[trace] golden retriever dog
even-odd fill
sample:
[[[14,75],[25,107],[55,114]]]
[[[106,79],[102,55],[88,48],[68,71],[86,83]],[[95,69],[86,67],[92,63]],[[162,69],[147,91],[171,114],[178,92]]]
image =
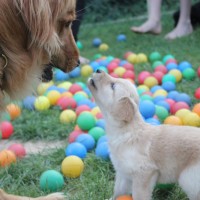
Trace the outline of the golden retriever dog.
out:
[[[116,199],[119,195],[132,194],[133,200],[150,200],[152,197],[152,193],[156,183],[173,183],[177,182],[185,192],[190,200],[200,200],[200,129],[195,127],[165,125],[155,126],[145,123],[138,109],[139,98],[135,87],[130,81],[112,77],[101,70],[97,70],[88,81],[88,86],[92,93],[97,104],[100,108],[106,121],[106,130],[107,134],[111,160],[115,168],[116,174],[114,193],[113,199]]]
[[[66,72],[70,71],[79,64],[79,53],[74,40],[71,30],[71,24],[76,16],[75,10],[76,2],[75,0],[0,0],[0,113],[5,107],[5,100],[8,97],[12,99],[21,98],[25,95],[27,91],[32,91],[34,86],[42,79],[51,79],[52,74],[51,69],[52,66],[57,67]],[[0,200],[29,200],[32,198],[24,197],[19,197],[7,194],[2,190],[0,190]],[[41,198],[43,197],[36,198],[39,200],[51,200],[64,199],[63,195],[57,193]]]

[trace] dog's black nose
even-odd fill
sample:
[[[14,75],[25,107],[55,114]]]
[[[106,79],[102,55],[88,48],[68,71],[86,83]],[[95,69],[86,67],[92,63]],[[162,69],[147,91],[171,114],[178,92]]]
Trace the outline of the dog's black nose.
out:
[[[96,73],[102,73],[102,70],[98,69],[97,68]]]
[[[80,60],[77,61],[77,66],[75,67],[79,67],[80,65]]]

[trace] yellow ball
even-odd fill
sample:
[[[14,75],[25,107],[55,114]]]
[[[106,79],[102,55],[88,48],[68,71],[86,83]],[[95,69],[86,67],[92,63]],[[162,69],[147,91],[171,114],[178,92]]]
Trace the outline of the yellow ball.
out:
[[[179,70],[175,69],[173,69],[169,71],[169,74],[174,75],[175,79],[176,77],[176,82],[180,82],[182,79],[182,74]]]
[[[76,178],[80,176],[84,168],[84,164],[82,160],[79,157],[75,156],[70,156],[66,157],[63,161],[61,165],[61,170],[64,176],[70,178]]]
[[[162,89],[160,89],[156,91],[153,95],[153,97],[162,96],[166,97],[168,93],[166,93],[168,92]]]
[[[50,102],[48,98],[44,96],[40,96],[36,98],[35,102],[34,106],[35,105],[36,110],[40,111],[47,110],[48,110],[50,106]]]
[[[60,97],[61,97],[61,95],[58,91],[54,90],[50,91],[49,91],[47,95],[47,97],[49,100],[51,105],[55,105]]]
[[[87,99],[88,97],[88,96],[86,92],[82,91],[78,91],[77,93],[76,91],[76,94],[80,94],[86,97]]]
[[[73,83],[69,82],[65,81],[67,82],[60,83],[57,87],[66,89],[67,91],[69,89],[72,84]]]
[[[136,64],[138,61],[137,55],[133,53],[134,54],[130,54],[127,58],[127,61],[133,64]]]
[[[93,72],[93,68],[89,65],[85,65],[81,67],[81,74],[83,77],[87,77],[91,75]]]
[[[169,116],[164,120],[164,124],[177,125],[183,125],[183,123],[181,119],[179,117],[175,116],[171,115],[173,116]]]
[[[194,126],[199,127],[200,125],[200,116],[199,118],[198,114],[192,112],[188,114],[183,118],[183,121],[184,125],[190,126]]]
[[[136,88],[139,90],[141,89],[142,90],[146,91],[146,92],[150,90],[146,85],[140,85]]]
[[[123,75],[126,71],[126,69],[122,67],[117,67],[114,71],[114,73],[118,75],[120,77],[124,76]]]
[[[76,113],[72,110],[68,109],[63,111],[62,111],[60,115],[60,122],[64,124],[74,123],[76,120]]]
[[[99,50],[102,51],[106,51],[110,48],[109,47],[107,44],[103,43],[99,46]]]
[[[147,56],[143,53],[139,53],[138,55],[137,53],[137,62],[140,63],[146,63],[148,60]]]
[[[49,83],[40,83],[37,88],[37,92],[39,95],[43,95],[50,86],[52,86],[52,82],[47,82]]]
[[[187,109],[182,109],[178,110],[175,114],[175,116],[179,117],[183,122],[184,117],[190,113],[191,113],[191,111]]]
[[[145,85],[150,88],[156,85],[158,85],[158,81],[155,77],[151,76],[150,76],[146,78],[144,82],[144,86]]]
[[[92,115],[95,116],[99,113],[101,113],[100,108],[98,107],[94,107],[91,111]]]

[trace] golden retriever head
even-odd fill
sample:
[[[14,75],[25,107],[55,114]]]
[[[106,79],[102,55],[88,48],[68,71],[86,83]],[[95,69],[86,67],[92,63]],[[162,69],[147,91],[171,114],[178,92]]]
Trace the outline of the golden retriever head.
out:
[[[105,118],[106,117],[112,117],[114,120],[126,122],[130,122],[133,118],[133,114],[135,110],[139,101],[139,99],[136,88],[135,87],[130,81],[123,79],[118,78],[114,78],[109,75],[103,71],[97,69],[97,73],[94,73],[91,78],[89,78],[88,82],[88,86],[97,104],[100,108]]]
[[[20,97],[24,91],[30,90],[30,86],[34,85],[34,82],[42,78],[42,73],[46,65],[50,63],[52,65],[57,67],[66,72],[71,70],[78,65],[78,59],[79,55],[71,30],[71,24],[74,19],[75,21],[75,8],[76,0],[0,0],[0,48],[2,51],[0,57],[0,99],[6,94],[12,98]],[[3,104],[0,101],[0,106]]]

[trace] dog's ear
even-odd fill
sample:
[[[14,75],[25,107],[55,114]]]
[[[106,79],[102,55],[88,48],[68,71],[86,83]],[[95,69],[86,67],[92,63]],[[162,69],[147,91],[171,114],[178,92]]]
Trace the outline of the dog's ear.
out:
[[[31,37],[29,46],[30,46],[34,43],[36,43],[42,46],[43,45],[47,42],[52,33],[52,17],[50,5],[48,0],[15,0],[17,1],[16,3],[26,27],[27,27],[28,30]]]
[[[124,121],[126,123],[131,122],[133,118],[135,107],[136,106],[134,102],[130,99],[132,98],[126,97],[122,97],[113,107],[113,109],[112,114],[115,119],[120,121]]]

